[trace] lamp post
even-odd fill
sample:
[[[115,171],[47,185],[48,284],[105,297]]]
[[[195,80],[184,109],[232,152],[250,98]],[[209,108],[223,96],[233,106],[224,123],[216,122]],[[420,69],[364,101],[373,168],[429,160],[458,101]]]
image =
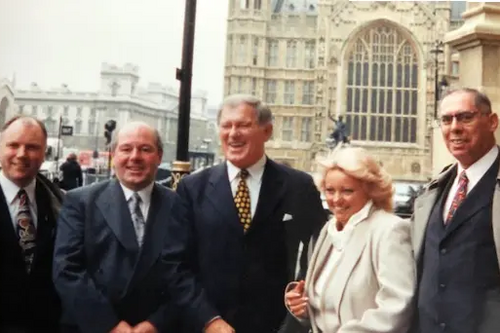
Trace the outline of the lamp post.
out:
[[[434,85],[435,83],[434,92],[434,119],[437,119],[438,113],[438,106],[441,95],[442,90],[448,86],[446,79],[443,76],[440,82],[439,79],[439,54],[444,54],[444,45],[442,41],[436,40],[434,48],[429,51],[435,56],[434,77]]]
[[[439,54],[444,53],[444,45],[442,41],[436,40],[434,48],[429,51],[435,56],[434,73],[434,111],[433,120],[436,120],[438,117],[438,111],[439,101],[441,97],[443,90],[449,85],[444,75],[439,82]],[[434,163],[434,127],[431,121],[430,132],[430,156],[431,170],[431,174],[433,173]]]
[[[175,190],[182,177],[190,172],[189,151],[189,129],[190,123],[191,91],[193,56],[195,27],[196,11],[196,0],[186,0],[185,9],[182,57],[182,68],[176,70],[176,79],[180,81],[179,107],[178,112],[178,123],[177,142],[176,159],[173,163],[172,170],[172,180],[171,187]]]

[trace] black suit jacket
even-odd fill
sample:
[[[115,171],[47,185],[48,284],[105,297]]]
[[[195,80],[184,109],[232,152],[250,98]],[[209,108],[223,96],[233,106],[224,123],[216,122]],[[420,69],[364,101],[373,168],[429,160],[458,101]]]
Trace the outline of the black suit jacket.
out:
[[[35,192],[38,213],[37,220],[37,230],[36,251],[32,269],[29,275],[26,271],[22,253],[5,198],[3,191],[0,186],[0,309],[0,333],[7,327],[17,327],[28,332],[38,332],[43,331],[58,332],[58,324],[61,312],[59,299],[55,291],[51,277],[52,263],[57,215],[63,194],[44,177],[39,175],[37,181]]]
[[[183,231],[188,223],[184,223],[185,210],[177,194],[168,189],[158,185],[154,185],[147,221],[143,246],[139,249],[130,213],[122,188],[117,180],[112,180],[68,192],[59,217],[54,260],[53,278],[63,303],[62,327],[69,332],[97,333],[108,332],[122,320],[133,326],[148,319],[160,332],[177,332],[174,322],[178,316],[167,288],[171,281],[168,276],[181,276],[177,266],[168,263],[181,261],[185,240]],[[180,294],[185,290],[180,286]]]
[[[287,313],[283,303],[284,288],[288,282],[296,278],[299,244],[303,243],[303,249],[307,249],[308,242],[315,231],[319,231],[326,220],[325,212],[322,207],[319,194],[310,176],[304,173],[276,163],[269,159],[266,163],[256,211],[249,229],[245,234],[239,221],[228,177],[226,164],[224,163],[183,178],[178,186],[177,191],[187,204],[190,215],[188,219],[192,227],[191,260],[194,271],[205,290],[208,301],[213,308],[240,333],[251,332],[275,332],[281,326]],[[191,328],[185,331],[199,332]]]

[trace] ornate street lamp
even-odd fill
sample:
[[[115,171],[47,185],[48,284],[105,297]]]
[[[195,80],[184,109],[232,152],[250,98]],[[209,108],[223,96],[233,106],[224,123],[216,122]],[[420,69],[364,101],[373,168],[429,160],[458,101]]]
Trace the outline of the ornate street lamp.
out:
[[[176,79],[180,81],[179,107],[178,110],[178,123],[177,142],[176,159],[173,163],[172,168],[172,180],[171,187],[175,190],[181,178],[190,172],[189,145],[190,112],[191,102],[191,89],[195,27],[196,9],[196,0],[186,0],[185,10],[183,42],[182,59],[182,68],[176,70]]]

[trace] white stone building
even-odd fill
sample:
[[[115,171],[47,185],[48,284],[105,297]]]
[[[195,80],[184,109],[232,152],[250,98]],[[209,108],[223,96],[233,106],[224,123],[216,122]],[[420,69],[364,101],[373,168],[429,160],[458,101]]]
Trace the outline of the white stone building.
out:
[[[63,136],[64,146],[84,150],[105,150],[104,125],[110,119],[116,120],[118,127],[126,122],[136,120],[143,121],[158,129],[164,140],[164,162],[174,161],[177,137],[178,92],[173,89],[157,83],[151,83],[145,88],[139,86],[139,68],[131,64],[126,64],[122,67],[104,63],[101,67],[100,78],[101,83],[99,91],[93,92],[72,91],[67,85],[63,84],[57,89],[44,89],[36,83],[32,83],[27,89],[19,89],[6,79],[0,81],[0,124],[15,114],[20,113],[36,117],[44,122],[50,137],[57,137],[60,117],[63,125],[73,126],[73,136]],[[207,101],[206,92],[196,91],[192,93],[191,106],[190,149],[194,149],[202,144],[207,134]]]

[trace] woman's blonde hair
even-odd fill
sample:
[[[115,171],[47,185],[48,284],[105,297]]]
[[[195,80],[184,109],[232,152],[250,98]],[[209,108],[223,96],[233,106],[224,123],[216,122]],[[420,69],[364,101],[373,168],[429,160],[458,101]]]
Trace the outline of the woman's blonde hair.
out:
[[[339,170],[352,177],[361,181],[367,194],[377,208],[387,211],[392,211],[393,186],[391,177],[365,149],[357,147],[338,147],[324,159],[317,159],[318,169],[319,171],[315,178],[319,190],[324,193],[325,187],[325,178],[329,171],[335,170]]]

